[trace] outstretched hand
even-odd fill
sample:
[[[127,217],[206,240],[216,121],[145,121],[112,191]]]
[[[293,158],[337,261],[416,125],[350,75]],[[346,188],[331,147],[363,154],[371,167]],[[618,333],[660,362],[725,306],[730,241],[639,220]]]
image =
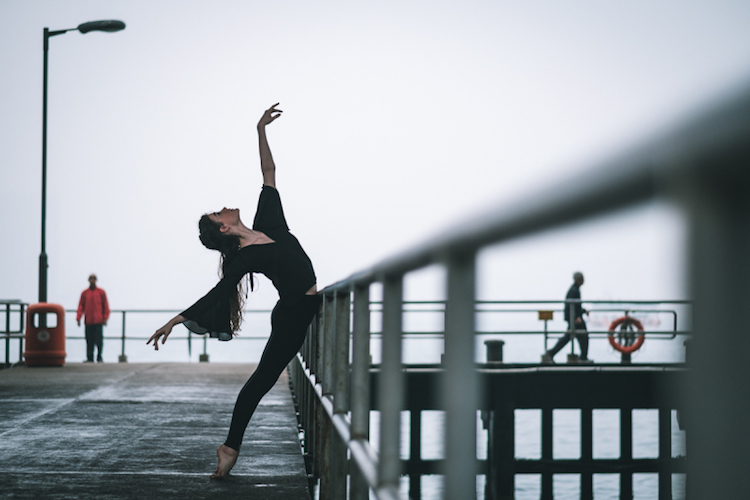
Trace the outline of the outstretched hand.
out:
[[[162,337],[162,344],[164,344],[170,334],[173,327],[172,323],[168,321],[168,323],[156,331],[147,342],[149,345],[153,340],[155,350],[159,351],[158,342],[160,337]]]
[[[280,104],[278,102],[265,111],[258,123],[258,128],[264,127],[272,122],[280,116],[283,111],[275,108]]]

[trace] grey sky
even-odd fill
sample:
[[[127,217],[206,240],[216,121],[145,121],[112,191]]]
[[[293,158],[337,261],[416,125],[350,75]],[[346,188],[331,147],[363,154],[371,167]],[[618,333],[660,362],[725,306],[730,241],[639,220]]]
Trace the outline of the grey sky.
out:
[[[121,19],[127,29],[115,34],[70,32],[50,40],[47,233],[50,300],[73,308],[90,272],[96,272],[114,308],[184,308],[205,293],[216,281],[217,256],[198,244],[196,222],[202,213],[226,207],[241,207],[244,219],[250,222],[261,183],[254,126],[263,109],[278,101],[285,114],[268,129],[278,172],[278,185],[290,225],[314,261],[321,287],[422,240],[483,207],[519,197],[569,175],[681,118],[750,76],[750,4],[743,1],[518,2],[496,1],[265,2],[227,1],[4,1],[0,2],[0,235],[0,297],[36,302],[40,227],[42,28],[63,29],[97,19]],[[650,207],[605,223],[516,243],[487,254],[479,289],[486,298],[561,298],[575,270],[585,271],[587,298],[674,298],[681,293],[680,219],[665,207]],[[250,305],[268,305],[273,299],[272,286],[266,281]]]

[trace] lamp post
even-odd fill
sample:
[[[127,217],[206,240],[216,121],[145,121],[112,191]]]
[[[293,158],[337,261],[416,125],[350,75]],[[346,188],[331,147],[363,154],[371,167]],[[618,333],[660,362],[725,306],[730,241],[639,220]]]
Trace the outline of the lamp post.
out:
[[[125,28],[125,23],[117,20],[104,20],[84,23],[75,28],[54,31],[44,28],[43,35],[43,49],[44,53],[43,74],[43,126],[42,149],[42,200],[41,223],[41,251],[39,259],[39,303],[47,302],[47,272],[48,266],[46,250],[46,152],[47,130],[47,91],[48,69],[48,56],[49,38],[74,30],[77,30],[83,34],[93,31],[115,32]]]

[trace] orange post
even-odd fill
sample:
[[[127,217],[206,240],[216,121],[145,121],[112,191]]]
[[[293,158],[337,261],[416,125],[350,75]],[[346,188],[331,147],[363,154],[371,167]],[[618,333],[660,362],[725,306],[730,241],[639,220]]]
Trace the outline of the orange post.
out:
[[[65,362],[65,313],[63,305],[47,303],[37,303],[29,306],[27,310],[27,326],[25,336],[26,348],[24,352],[25,366],[63,366]]]

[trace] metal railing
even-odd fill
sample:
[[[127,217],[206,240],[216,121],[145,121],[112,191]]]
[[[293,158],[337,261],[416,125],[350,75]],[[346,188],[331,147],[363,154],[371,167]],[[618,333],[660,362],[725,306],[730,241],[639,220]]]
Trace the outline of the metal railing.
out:
[[[11,340],[16,339],[19,343],[18,360],[22,359],[23,353],[23,338],[25,327],[26,308],[28,304],[24,303],[19,300],[0,300],[0,314],[4,317],[0,324],[3,329],[0,332],[0,336],[5,337],[5,354],[6,352],[5,367],[11,366],[10,355],[10,350]]]
[[[432,264],[442,264],[447,269],[444,368],[439,391],[445,416],[444,499],[468,499],[476,496],[476,409],[480,407],[481,381],[475,365],[474,342],[466,341],[474,335],[477,251],[486,246],[620,210],[658,198],[668,198],[684,212],[690,234],[688,276],[694,307],[694,349],[700,356],[691,361],[691,373],[679,391],[690,439],[687,489],[689,498],[731,498],[750,489],[750,476],[745,471],[750,440],[750,430],[742,423],[750,412],[750,398],[745,394],[750,368],[746,360],[750,345],[744,311],[750,300],[750,231],[750,89],[746,88],[648,144],[611,160],[597,169],[516,204],[495,210],[450,229],[433,239],[322,290],[325,299],[318,320],[292,368],[295,392],[309,394],[318,404],[300,409],[302,424],[318,458],[313,466],[326,468],[320,483],[321,498],[346,498],[347,456],[351,456],[348,498],[365,499],[371,493],[379,499],[399,499],[400,456],[400,412],[404,409],[405,377],[401,360],[403,284],[404,274]],[[369,287],[378,281],[383,287],[383,356],[379,377],[379,406],[381,410],[379,450],[377,454],[368,439],[369,403]]]
[[[177,314],[182,310],[162,309],[111,309],[112,314],[121,316],[121,334],[117,336],[106,336],[105,339],[120,340],[121,353],[118,357],[118,362],[127,362],[126,345],[126,340],[138,340],[147,341],[155,330],[162,324],[157,320],[140,334],[128,336],[127,331],[127,318],[137,314],[143,315],[148,314],[152,315],[156,314],[172,316]],[[186,328],[177,327],[170,336],[170,341],[187,341],[188,357],[192,357],[193,343],[202,344],[203,351],[198,359],[203,362],[208,362],[207,343],[208,336],[194,334]],[[233,337],[233,341],[267,341],[270,333],[270,328],[269,333],[262,335],[244,334]],[[254,314],[268,314],[272,311],[266,309],[247,309],[243,311],[245,315]],[[67,335],[69,339],[78,340],[85,339],[85,336]],[[67,309],[65,314],[73,314],[78,312],[74,309]],[[180,330],[184,330],[184,334],[180,334]]]
[[[119,362],[128,362],[126,345],[127,341],[143,341],[144,345],[154,331],[169,318],[182,310],[164,309],[112,309],[107,329],[111,331],[120,326],[119,334],[104,335],[104,340],[111,341],[119,341],[120,347]],[[28,304],[15,301],[0,301],[0,322],[5,326],[5,330],[0,330],[0,338],[4,337],[6,342],[6,366],[11,366],[10,353],[10,340],[18,340],[19,344],[17,361],[21,362],[23,358],[23,345],[25,330],[25,310]],[[177,327],[170,336],[170,342],[185,341],[187,346],[188,359],[192,359],[193,344],[202,345],[202,352],[199,357],[199,361],[208,361],[207,342],[207,336],[194,334],[189,330]],[[85,340],[85,336],[80,334],[72,334],[76,309],[66,309],[66,340],[73,340],[78,341]],[[128,333],[128,318],[132,320],[135,315],[141,316],[150,315],[158,316],[148,323],[148,327],[135,327],[136,333]],[[246,341],[267,342],[270,332],[270,326],[267,333],[263,334],[243,333],[234,338],[233,342]],[[266,316],[270,313],[270,309],[245,309],[245,315],[260,314]]]
[[[680,330],[678,326],[678,312],[673,306],[689,306],[693,303],[688,300],[662,300],[658,301],[618,300],[577,300],[573,301],[557,300],[532,300],[498,301],[483,300],[474,302],[476,316],[532,314],[538,316],[548,312],[549,319],[527,320],[523,326],[544,321],[543,330],[512,328],[485,330],[476,328],[476,335],[544,335],[546,340],[547,336],[558,336],[568,332],[567,327],[563,329],[548,329],[548,321],[554,321],[554,314],[563,315],[566,304],[572,303],[593,304],[596,309],[587,309],[587,317],[593,315],[600,326],[602,321],[611,322],[607,313],[616,313],[617,317],[633,315],[669,315],[671,323],[664,328],[642,332],[650,338],[673,339],[678,335],[688,335],[692,333],[689,329]],[[442,338],[442,322],[445,311],[445,301],[403,301],[403,314],[423,313],[440,315],[440,329],[432,331],[403,331],[404,335],[435,335]],[[606,336],[610,333],[609,329],[588,328],[587,333],[596,337]],[[370,301],[371,313],[382,313],[382,301]],[[506,308],[511,305],[515,306],[528,305],[543,306],[530,308]],[[672,309],[654,308],[656,306],[672,306]],[[495,320],[492,324],[507,323],[506,321]],[[380,333],[372,331],[372,336],[376,336]],[[662,325],[660,319],[657,325]],[[611,306],[606,308],[602,305]]]
[[[128,362],[127,341],[146,340],[150,337],[152,329],[163,322],[164,317],[177,314],[180,310],[168,309],[113,309],[107,330],[116,332],[119,324],[120,333],[104,335],[106,341],[119,341],[120,349],[119,362]],[[581,301],[598,307],[590,310],[594,314],[612,312],[623,313],[668,314],[672,323],[659,330],[645,332],[649,339],[672,340],[677,335],[688,334],[688,331],[678,330],[677,323],[678,312],[673,309],[647,309],[646,306],[686,305],[690,301]],[[0,330],[0,337],[4,337],[6,342],[6,366],[10,365],[10,340],[19,340],[18,361],[22,360],[26,304],[18,300],[0,301],[0,327],[4,326],[5,330]],[[537,313],[539,308],[509,309],[506,306],[534,305],[544,307],[557,314],[562,314],[565,301],[527,301],[476,301],[476,313],[480,315],[515,315]],[[559,329],[548,329],[546,320],[542,331],[526,327],[535,323],[529,320],[523,329],[508,329],[478,330],[476,334],[490,338],[506,335],[543,335],[545,348],[548,339],[563,335],[567,331]],[[193,344],[203,348],[198,360],[208,362],[207,337],[177,328],[170,337],[170,341],[186,341],[188,358],[192,358]],[[445,312],[445,301],[404,301],[403,314],[424,313],[439,314],[441,323]],[[135,316],[160,315],[148,323],[151,330],[137,327],[135,334],[128,332],[128,318]],[[66,309],[66,338],[70,340],[85,340],[85,336],[73,333],[75,309]],[[444,334],[440,331],[404,331],[404,336],[425,339],[442,339]],[[264,334],[244,333],[236,337],[234,341],[267,341],[270,331]],[[245,315],[260,314],[266,316],[271,312],[267,309],[246,309]],[[371,301],[371,312],[376,315],[382,311],[382,302]],[[589,329],[590,337],[605,337],[608,332],[603,330]],[[371,338],[380,338],[380,332],[371,332]],[[603,305],[620,306],[602,309]],[[506,323],[499,319],[493,323]]]

